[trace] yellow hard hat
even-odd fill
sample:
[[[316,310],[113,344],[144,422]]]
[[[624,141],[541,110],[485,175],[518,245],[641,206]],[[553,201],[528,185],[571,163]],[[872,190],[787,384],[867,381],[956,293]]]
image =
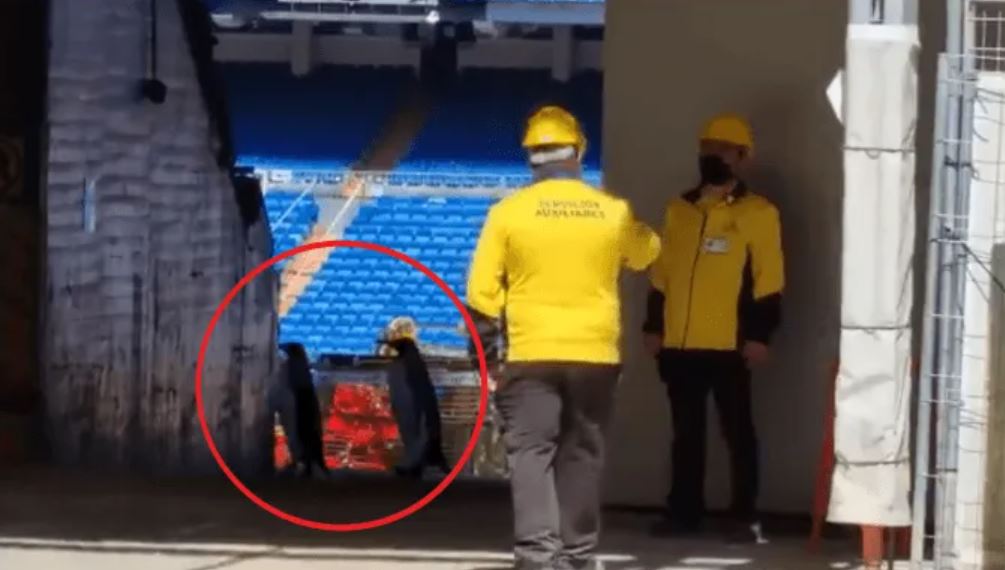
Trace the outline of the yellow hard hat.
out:
[[[526,149],[544,146],[575,146],[580,157],[585,153],[587,142],[584,134],[577,120],[569,111],[557,106],[545,106],[536,111],[528,120],[522,146]]]
[[[385,328],[384,335],[384,339],[389,342],[408,339],[413,341],[417,340],[418,330],[416,322],[411,317],[395,317]]]
[[[737,115],[729,114],[724,114],[715,117],[706,124],[701,135],[702,140],[718,141],[732,144],[750,149],[753,149],[753,136],[751,127],[745,119]]]

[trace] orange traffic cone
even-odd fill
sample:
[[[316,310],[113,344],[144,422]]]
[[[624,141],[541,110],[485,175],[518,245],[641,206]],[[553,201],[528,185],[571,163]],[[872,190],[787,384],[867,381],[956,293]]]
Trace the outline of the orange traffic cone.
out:
[[[838,366],[836,361],[831,367],[826,397],[827,401],[824,417],[823,436],[814,489],[812,512],[812,524],[808,548],[812,552],[818,552],[822,536],[829,500],[831,479],[834,465],[834,429],[836,376],[838,371]]]

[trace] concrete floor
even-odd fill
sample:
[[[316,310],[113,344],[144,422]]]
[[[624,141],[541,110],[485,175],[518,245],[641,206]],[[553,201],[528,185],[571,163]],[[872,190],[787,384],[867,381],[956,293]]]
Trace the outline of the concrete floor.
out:
[[[510,516],[507,489],[499,484],[471,481],[457,482],[426,509],[397,524],[362,533],[336,534],[306,530],[273,518],[240,495],[223,477],[210,480],[143,480],[80,475],[67,476],[51,469],[20,469],[0,475],[0,568],[52,570],[299,570],[384,569],[491,570],[509,567]],[[641,570],[674,569],[800,570],[856,568],[854,543],[848,537],[824,541],[823,554],[812,556],[805,553],[805,530],[782,520],[765,522],[771,544],[759,546],[730,547],[712,535],[692,540],[655,540],[645,534],[653,516],[619,510],[607,513],[602,549],[609,568]],[[422,495],[432,485],[411,485],[383,477],[347,476],[334,481],[300,484],[288,481],[271,481],[250,486],[261,496],[295,515],[329,522],[351,522],[388,514]]]

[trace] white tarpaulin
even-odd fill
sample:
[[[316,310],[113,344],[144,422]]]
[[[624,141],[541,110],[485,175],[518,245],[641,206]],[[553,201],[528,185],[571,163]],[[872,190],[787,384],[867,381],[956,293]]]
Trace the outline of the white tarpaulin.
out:
[[[911,481],[910,460],[911,322],[915,228],[914,176],[915,172],[914,134],[917,114],[917,78],[918,32],[916,26],[854,25],[848,29],[843,118],[845,126],[842,313],[840,368],[836,386],[835,461],[828,520],[837,523],[907,526],[911,523],[909,499]]]

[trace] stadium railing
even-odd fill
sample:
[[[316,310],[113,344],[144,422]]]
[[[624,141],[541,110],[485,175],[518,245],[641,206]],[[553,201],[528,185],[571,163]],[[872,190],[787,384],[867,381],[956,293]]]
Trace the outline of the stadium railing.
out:
[[[297,196],[276,220],[273,224],[274,228],[282,227],[287,218],[289,217],[304,200],[314,192],[314,187],[310,186],[301,190]]]
[[[450,173],[395,170],[385,171],[344,171],[340,172],[275,169],[256,169],[255,173],[262,179],[263,188],[280,187],[287,189],[312,188],[316,196],[339,196],[349,198],[359,192],[361,197],[392,195],[502,196],[530,183],[532,179],[530,173],[481,171]],[[586,170],[583,178],[595,186],[602,183],[602,172],[597,170]],[[356,187],[357,183],[363,185],[361,190]]]

